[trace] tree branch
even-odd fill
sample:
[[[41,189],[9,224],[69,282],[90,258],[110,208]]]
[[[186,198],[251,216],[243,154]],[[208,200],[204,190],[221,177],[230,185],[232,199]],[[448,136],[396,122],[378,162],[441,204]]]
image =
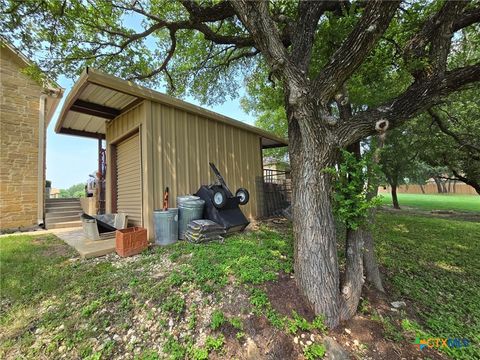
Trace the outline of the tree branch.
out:
[[[229,2],[225,1],[209,7],[203,7],[190,0],[183,0],[182,4],[189,14],[189,20],[173,22],[169,22],[147,11],[141,7],[136,7],[136,2],[130,7],[115,6],[124,10],[133,11],[146,17],[155,22],[154,25],[157,29],[165,27],[171,30],[189,29],[196,30],[204,34],[206,39],[217,44],[233,44],[239,47],[251,47],[255,44],[250,36],[232,36],[219,34],[211,29],[205,22],[214,22],[223,20],[234,17],[235,13]]]
[[[455,32],[473,24],[478,23],[480,23],[480,6],[471,9],[467,9],[454,21],[452,30]]]
[[[219,3],[212,6],[204,7],[198,5],[192,0],[182,0],[181,3],[190,14],[190,18],[195,19],[196,22],[213,22],[229,18],[235,16],[235,12],[229,1],[223,1]]]
[[[449,129],[448,128],[442,120],[440,116],[431,108],[427,110],[428,114],[430,115],[432,119],[437,125],[440,130],[445,134],[451,137],[460,145],[480,154],[480,148],[477,147],[463,140],[460,136]]]
[[[336,52],[334,53],[325,67],[315,80],[313,84],[319,102],[325,104],[329,102],[332,97],[344,83],[362,63],[370,51],[376,44],[387,28],[391,21],[399,5],[400,1],[381,1],[377,0],[368,2],[362,16],[352,31]]]
[[[455,20],[461,17],[461,12],[469,2],[463,1],[445,1],[441,9],[426,20],[421,29],[409,42],[406,46],[404,52],[404,58],[407,63],[415,63],[424,59],[428,59],[430,63],[426,66],[416,67],[411,70],[412,75],[417,79],[432,76],[436,76],[444,72],[446,68],[447,57],[450,49],[451,40],[454,30],[454,24]]]
[[[447,162],[446,159],[444,159],[447,164],[448,168],[452,171],[453,175],[461,181],[470,186],[474,188],[479,195],[480,195],[480,183],[479,183],[473,179],[469,178],[466,177],[462,175]]]
[[[451,93],[462,89],[472,83],[480,81],[480,63],[464,67],[447,72],[442,76],[437,77],[414,82],[406,91],[394,99],[385,103],[377,108],[364,111],[358,113],[349,121],[339,124],[339,141],[343,147],[358,140],[374,134],[378,132],[376,126],[378,121],[389,122],[384,130],[393,128],[401,124],[414,116],[439,102],[444,97]]]
[[[264,1],[234,0],[232,4],[238,16],[251,35],[255,42],[255,46],[261,51],[271,69],[273,74],[287,80],[297,88],[306,88],[305,80],[300,71],[291,60],[286,48],[286,45],[276,24],[269,13],[268,2]]]
[[[173,56],[176,49],[177,42],[176,35],[176,31],[174,30],[170,30],[170,35],[171,43],[170,48],[167,54],[162,63],[159,67],[152,71],[146,74],[137,74],[129,78],[128,80],[132,80],[134,79],[141,80],[149,78],[154,76],[166,70],[167,67],[169,62]]]
[[[327,11],[340,10],[343,2],[307,0],[300,0],[298,7],[298,13],[292,36],[292,49],[291,54],[293,62],[304,72],[307,73],[311,57],[312,48],[319,19]]]

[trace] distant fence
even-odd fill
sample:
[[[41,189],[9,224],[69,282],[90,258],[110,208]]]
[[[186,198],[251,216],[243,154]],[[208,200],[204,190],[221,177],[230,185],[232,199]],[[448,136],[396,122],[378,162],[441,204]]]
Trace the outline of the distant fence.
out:
[[[420,194],[438,194],[438,189],[436,183],[430,183],[423,185],[402,185],[397,188],[397,193]],[[445,186],[447,193],[451,194],[478,195],[474,188],[464,183],[452,181],[453,182],[446,182]],[[381,186],[379,189],[379,193],[390,193],[391,191],[390,185],[385,188]]]

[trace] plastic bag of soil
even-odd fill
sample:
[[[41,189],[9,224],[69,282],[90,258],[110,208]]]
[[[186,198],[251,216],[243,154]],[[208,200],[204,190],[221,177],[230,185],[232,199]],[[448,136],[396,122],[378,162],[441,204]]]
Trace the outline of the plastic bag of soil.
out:
[[[205,234],[193,233],[187,230],[185,234],[185,239],[190,242],[196,244],[204,243],[212,241],[219,241],[223,242],[225,240],[224,239],[221,235],[217,233],[209,234]]]

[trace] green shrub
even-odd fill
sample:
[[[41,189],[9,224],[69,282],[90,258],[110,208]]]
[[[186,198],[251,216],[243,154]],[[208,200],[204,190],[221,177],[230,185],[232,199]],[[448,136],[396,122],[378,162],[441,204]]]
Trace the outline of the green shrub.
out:
[[[326,350],[323,344],[313,344],[305,347],[303,352],[306,359],[307,360],[314,360],[323,358],[325,354]]]
[[[216,351],[221,350],[224,344],[225,340],[224,336],[222,335],[216,336],[218,337],[207,336],[205,343],[205,344],[207,351]]]
[[[225,322],[226,320],[224,315],[220,310],[216,310],[212,313],[210,327],[211,325],[212,330],[216,330],[222,326]]]

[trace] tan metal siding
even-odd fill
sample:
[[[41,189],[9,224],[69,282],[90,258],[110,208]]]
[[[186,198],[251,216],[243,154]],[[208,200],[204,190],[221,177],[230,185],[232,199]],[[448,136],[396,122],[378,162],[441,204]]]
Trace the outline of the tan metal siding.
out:
[[[210,184],[214,179],[209,167],[208,162],[214,162],[224,176],[229,186],[233,192],[239,187],[246,187],[251,192],[251,200],[247,206],[241,207],[247,217],[261,216],[259,200],[256,181],[262,176],[260,141],[259,135],[241,129],[233,126],[176,108],[152,102],[151,107],[152,122],[147,131],[152,138],[153,146],[152,160],[153,164],[154,200],[154,208],[160,208],[162,203],[162,191],[167,185],[170,189],[170,206],[176,206],[176,194],[194,193],[201,184]]]
[[[141,158],[140,137],[138,133],[119,143],[116,147],[116,153],[117,199],[116,203],[118,212],[127,213],[129,225],[142,226],[142,185],[141,162]]]
[[[143,121],[145,117],[145,104],[143,103],[122,114],[107,124],[106,138],[107,142],[112,143],[125,136],[129,133],[136,129]]]

